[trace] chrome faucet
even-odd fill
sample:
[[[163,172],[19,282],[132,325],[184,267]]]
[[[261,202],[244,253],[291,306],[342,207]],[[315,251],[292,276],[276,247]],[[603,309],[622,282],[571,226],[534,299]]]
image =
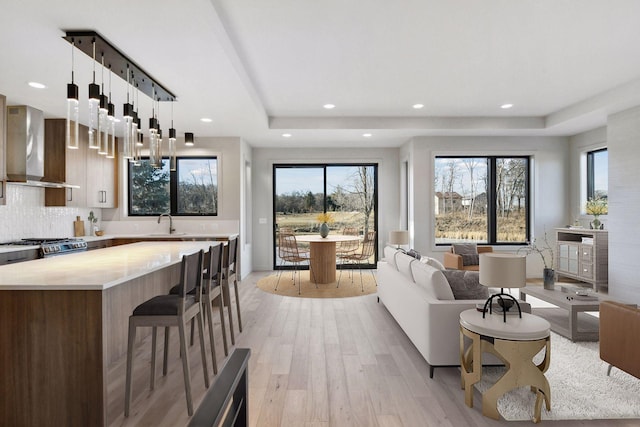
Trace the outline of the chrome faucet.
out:
[[[160,224],[161,220],[163,216],[168,216],[170,222],[169,225],[169,234],[172,234],[175,230],[175,228],[173,228],[172,220],[172,216],[168,213],[163,213],[159,215],[157,223]]]

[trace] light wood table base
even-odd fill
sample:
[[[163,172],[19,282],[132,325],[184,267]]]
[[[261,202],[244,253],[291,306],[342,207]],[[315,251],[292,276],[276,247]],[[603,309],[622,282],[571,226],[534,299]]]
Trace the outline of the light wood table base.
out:
[[[461,385],[465,392],[465,404],[473,408],[473,385],[480,381],[482,373],[482,353],[485,352],[493,354],[502,360],[507,367],[507,372],[502,375],[495,384],[482,394],[482,414],[499,421],[500,415],[497,409],[497,402],[500,397],[507,392],[523,385],[531,385],[531,391],[537,394],[534,410],[533,422],[540,422],[541,408],[544,399],[546,409],[550,411],[550,386],[544,374],[548,369],[550,360],[550,337],[528,341],[515,341],[484,337],[461,326],[460,331],[461,369]],[[538,366],[533,363],[533,357],[541,351],[545,347],[545,358]],[[464,336],[471,339],[471,345],[464,350]]]

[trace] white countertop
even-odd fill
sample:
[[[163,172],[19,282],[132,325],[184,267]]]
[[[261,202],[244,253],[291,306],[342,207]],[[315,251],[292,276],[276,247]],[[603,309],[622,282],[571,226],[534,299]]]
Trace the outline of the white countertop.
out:
[[[205,241],[160,241],[158,242],[141,242],[88,251],[0,266],[0,290],[103,290],[127,281],[180,262],[183,255],[193,253],[201,249],[208,250],[209,246],[221,242]]]

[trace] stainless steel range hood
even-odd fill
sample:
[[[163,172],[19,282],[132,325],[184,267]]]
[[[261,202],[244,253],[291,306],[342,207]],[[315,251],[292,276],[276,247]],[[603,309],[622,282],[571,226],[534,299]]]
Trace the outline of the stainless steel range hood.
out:
[[[68,187],[78,187],[60,183],[53,183],[42,181],[44,174],[44,115],[42,111],[29,106],[7,106],[6,172],[9,183],[19,184],[32,186],[61,188]]]

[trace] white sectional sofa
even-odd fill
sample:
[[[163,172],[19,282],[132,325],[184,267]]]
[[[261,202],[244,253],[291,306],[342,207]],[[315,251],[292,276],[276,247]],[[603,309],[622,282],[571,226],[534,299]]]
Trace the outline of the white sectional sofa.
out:
[[[433,378],[434,367],[460,366],[460,347],[459,314],[465,310],[475,308],[478,303],[484,303],[486,299],[456,300],[445,276],[441,270],[418,260],[392,247],[384,247],[384,259],[378,262],[378,301],[383,303],[428,363],[430,367],[430,377]],[[522,311],[530,311],[530,305],[521,302]],[[495,363],[498,359],[488,359],[488,363]]]

